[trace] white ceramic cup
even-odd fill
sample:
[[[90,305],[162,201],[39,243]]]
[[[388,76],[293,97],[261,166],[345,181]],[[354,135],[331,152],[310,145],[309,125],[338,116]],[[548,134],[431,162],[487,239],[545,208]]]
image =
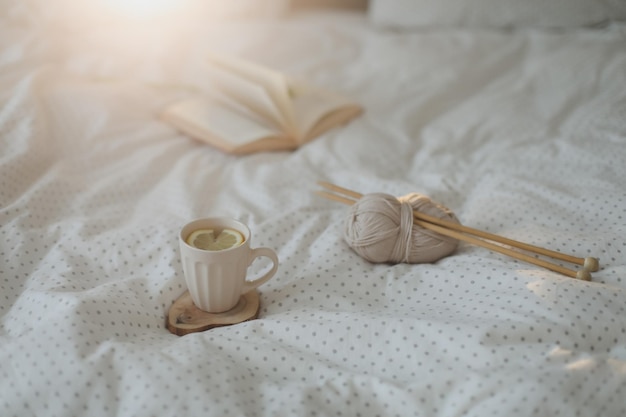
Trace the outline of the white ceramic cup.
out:
[[[274,250],[264,247],[254,249],[250,247],[251,233],[246,225],[234,219],[222,217],[197,219],[187,224],[181,229],[179,237],[182,265],[186,283],[194,304],[200,309],[212,313],[226,312],[236,306],[242,295],[268,281],[276,273],[278,266],[278,257]],[[244,239],[243,243],[236,247],[218,251],[203,250],[189,245],[186,241],[189,235],[196,229],[221,229],[227,228],[239,231]],[[263,256],[269,258],[273,264],[271,269],[260,277],[253,280],[246,280],[248,268],[256,258]]]

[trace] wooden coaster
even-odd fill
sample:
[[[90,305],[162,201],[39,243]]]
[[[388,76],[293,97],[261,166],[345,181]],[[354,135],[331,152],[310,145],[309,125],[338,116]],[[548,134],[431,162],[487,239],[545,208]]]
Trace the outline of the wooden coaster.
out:
[[[188,290],[178,298],[170,308],[168,316],[167,328],[172,333],[181,336],[195,332],[201,332],[216,327],[236,324],[256,318],[258,315],[260,308],[259,294],[256,290],[252,290],[242,296],[236,306],[231,310],[221,313],[211,313],[198,309],[194,303]]]

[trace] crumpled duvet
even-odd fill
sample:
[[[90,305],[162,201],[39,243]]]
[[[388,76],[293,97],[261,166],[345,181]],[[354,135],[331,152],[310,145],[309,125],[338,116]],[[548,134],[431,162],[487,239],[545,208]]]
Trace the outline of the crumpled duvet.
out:
[[[26,13],[31,2],[7,8],[0,32],[0,416],[358,415],[381,416],[589,415],[618,416],[626,414],[626,246],[626,120],[626,30],[619,24],[597,29],[488,31],[453,29],[406,32],[374,29],[363,14],[343,12],[304,13],[276,20],[233,21],[189,27],[172,39],[155,30],[158,42],[114,41],[128,29],[110,26],[110,36],[80,28],[55,26]],[[161,108],[194,88],[205,88],[198,64],[207,51],[231,52],[354,97],[367,109],[360,118],[294,151],[233,157],[181,135],[156,117]],[[314,195],[320,179],[362,192],[423,193],[454,211],[463,224],[580,257],[598,256],[602,267],[589,282],[580,281],[461,242],[455,253],[433,264],[372,264],[355,254],[341,237],[347,208]],[[281,262],[276,276],[260,288],[261,310],[257,320],[180,337],[167,332],[165,321],[169,307],[186,289],[178,252],[177,233],[186,222],[199,216],[232,216],[250,225],[253,245],[275,248]],[[250,275],[258,274],[268,266],[261,261],[250,266]]]

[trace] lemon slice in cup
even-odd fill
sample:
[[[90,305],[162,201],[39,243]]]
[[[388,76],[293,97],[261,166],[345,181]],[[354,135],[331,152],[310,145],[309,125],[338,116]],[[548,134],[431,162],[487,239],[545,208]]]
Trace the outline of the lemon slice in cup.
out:
[[[242,234],[236,230],[226,228],[216,234],[215,229],[202,229],[196,230],[190,234],[186,241],[189,245],[199,249],[211,251],[220,251],[236,247],[242,244],[244,240],[244,238]]]

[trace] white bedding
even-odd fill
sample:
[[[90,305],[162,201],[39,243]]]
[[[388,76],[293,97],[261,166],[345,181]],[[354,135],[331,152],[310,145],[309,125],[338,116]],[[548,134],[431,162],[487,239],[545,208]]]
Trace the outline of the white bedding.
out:
[[[364,13],[327,11],[297,14],[274,21],[256,20],[192,25],[170,37],[155,29],[130,40],[128,27],[112,25],[106,33],[89,32],[87,23],[73,28],[31,13],[27,1],[5,9],[0,28],[0,411],[1,416],[234,416],[319,415],[382,416],[621,416],[626,414],[626,95],[626,27],[618,22],[602,28],[489,30],[449,29],[394,31],[373,28]],[[185,94],[185,88],[204,86],[198,63],[209,50],[236,54],[355,97],[367,109],[363,116],[292,153],[264,153],[236,158],[182,136],[154,117],[165,104]],[[598,256],[602,267],[591,282],[579,281],[467,244],[435,264],[374,265],[358,257],[341,238],[346,207],[316,197],[317,180],[325,180],[363,192],[424,193],[453,210],[464,224],[580,257]],[[178,228],[195,217],[229,215],[249,224],[255,246],[273,246],[281,261],[277,276],[261,287],[261,311],[258,320],[179,337],[164,327],[168,308],[186,290],[177,245]],[[267,267],[261,262],[252,265],[253,274]]]

